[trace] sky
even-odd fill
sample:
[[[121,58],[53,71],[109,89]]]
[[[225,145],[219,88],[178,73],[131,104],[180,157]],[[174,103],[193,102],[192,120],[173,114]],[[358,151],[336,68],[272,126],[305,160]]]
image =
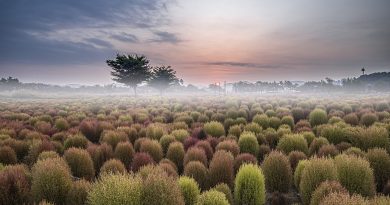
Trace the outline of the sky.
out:
[[[112,84],[109,68],[104,61],[114,58],[116,54],[142,54],[147,56],[153,66],[164,65],[171,65],[186,84],[205,85],[217,82],[256,81],[303,80],[319,80],[328,77],[336,79],[359,76],[361,67],[365,67],[368,73],[385,71],[390,72],[390,0],[330,0],[324,1],[302,0],[199,0],[193,1],[183,0],[12,0],[0,0],[0,77],[14,76],[25,82],[40,82],[54,84]]]

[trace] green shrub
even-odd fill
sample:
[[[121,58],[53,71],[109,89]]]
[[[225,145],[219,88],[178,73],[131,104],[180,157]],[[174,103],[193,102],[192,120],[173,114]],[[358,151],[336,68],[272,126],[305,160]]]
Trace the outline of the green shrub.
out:
[[[282,137],[279,141],[277,145],[277,149],[282,151],[286,154],[288,155],[290,152],[295,151],[300,151],[306,154],[308,154],[308,146],[307,142],[303,136],[299,134],[290,134]]]
[[[102,166],[100,170],[100,175],[105,174],[112,173],[116,174],[117,173],[126,173],[126,169],[124,165],[120,160],[115,159],[111,159],[107,161],[102,165]]]
[[[147,205],[157,205],[161,204],[170,205],[184,205],[185,203],[179,186],[176,182],[174,178],[168,176],[165,172],[156,171],[150,173],[145,177],[143,181],[142,200],[142,204]]]
[[[358,116],[354,113],[352,113],[345,115],[343,118],[344,122],[345,122],[351,125],[355,126],[359,124],[359,120]]]
[[[157,123],[158,124],[150,124],[146,129],[146,136],[151,139],[159,140],[166,132],[162,125]]]
[[[113,131],[109,130],[107,131],[103,131],[100,140],[101,143],[106,143],[110,145],[114,150],[116,146],[119,142],[125,142],[129,140],[127,134],[123,132],[119,131]]]
[[[309,148],[311,144],[314,139],[316,138],[313,132],[303,132],[301,133],[306,140],[308,144]]]
[[[390,198],[389,196],[385,196],[379,195],[381,196],[376,196],[372,199],[369,202],[370,205],[386,205],[390,204]]]
[[[253,133],[249,132],[243,132],[240,137],[238,143],[240,150],[241,153],[249,153],[255,156],[257,156],[259,152],[259,145],[256,137]]]
[[[234,194],[235,204],[239,205],[252,204],[265,204],[266,200],[265,181],[261,168],[256,165],[250,164],[244,164],[239,170],[236,176]]]
[[[317,155],[320,157],[334,157],[339,154],[339,152],[337,148],[332,144],[328,145],[325,145],[321,146],[321,147],[318,151]]]
[[[59,130],[59,131],[63,131],[68,129],[69,128],[69,124],[66,119],[62,118],[58,118],[57,120],[56,118],[55,124],[55,128]]]
[[[211,188],[219,183],[225,183],[229,185],[231,187],[233,186],[234,172],[234,158],[230,152],[227,152],[223,150],[218,150],[214,155],[210,163],[209,169],[209,173],[210,177],[209,179]]]
[[[77,135],[68,136],[64,142],[64,148],[67,149],[71,147],[81,148],[83,149],[87,148],[88,143],[88,139],[84,136],[81,134],[75,134]]]
[[[36,202],[44,200],[57,204],[65,204],[67,195],[70,189],[71,189],[72,181],[69,167],[63,159],[59,158],[55,158],[53,159],[48,159],[39,161],[33,166],[32,171],[32,183],[31,190],[34,198]]]
[[[291,185],[292,177],[292,173],[290,164],[288,158],[282,153],[277,151],[273,151],[268,155],[265,158],[263,162],[262,167],[265,178],[265,184],[268,192],[272,192],[277,191],[285,193],[288,192]]]
[[[209,186],[208,179],[208,171],[204,164],[198,161],[190,161],[184,168],[184,175],[187,176],[194,178],[194,179],[199,185],[202,190],[206,190]]]
[[[260,133],[262,131],[262,127],[258,124],[254,122],[250,123],[246,125],[245,124],[244,131],[252,132],[256,134]]]
[[[1,169],[0,170],[0,203],[5,205],[10,204],[26,204],[30,203],[30,185],[31,187],[30,178],[30,173],[27,167],[20,165],[14,165],[12,166],[7,166]]]
[[[9,165],[17,163],[17,156],[14,150],[9,146],[0,146],[0,163],[7,165],[9,164]]]
[[[289,153],[288,157],[292,170],[294,171],[299,162],[299,161],[307,159],[307,158],[306,154],[300,151],[293,151]]]
[[[186,138],[189,137],[189,134],[187,130],[183,129],[179,129],[177,130],[173,130],[171,133],[171,135],[175,137],[176,140],[183,143]]]
[[[364,130],[362,134],[363,138],[363,140],[360,147],[364,150],[367,150],[371,148],[383,148],[390,152],[390,143],[389,132],[383,127],[376,127],[372,126]]]
[[[178,167],[180,173],[183,169],[183,162],[185,153],[183,144],[179,142],[174,142],[169,145],[168,150],[166,156],[169,159],[173,162],[174,162],[177,167]]]
[[[384,188],[385,184],[390,180],[390,157],[386,150],[379,148],[375,148],[373,149],[369,149],[367,153],[367,160],[369,161],[370,165],[374,172],[375,179],[377,187],[377,190],[380,191]]]
[[[372,113],[366,113],[361,116],[360,123],[365,126],[368,127],[372,125],[379,120],[378,119],[378,118],[376,114]]]
[[[53,151],[43,151],[45,152],[41,152],[38,157],[38,160],[42,160],[50,158],[55,158],[60,157],[57,152]]]
[[[366,153],[360,149],[356,147],[351,147],[349,148],[342,153],[348,155],[353,155],[364,158],[366,157]]]
[[[375,193],[375,186],[374,175],[373,171],[370,167],[369,162],[364,159],[355,156],[349,155],[340,155],[335,158],[335,163],[337,168],[338,178],[341,184],[352,194],[359,194],[366,197],[368,196],[372,197]]]
[[[320,148],[324,145],[328,145],[329,143],[329,142],[326,138],[320,137],[319,138],[315,138],[310,145],[309,150],[309,154],[312,155],[316,154]]]
[[[161,144],[164,154],[167,153],[168,148],[170,144],[171,143],[175,141],[176,141],[174,136],[170,135],[164,135],[160,138],[159,143]]]
[[[193,178],[183,176],[178,179],[178,183],[186,205],[195,205],[199,197],[200,193],[199,185],[197,183]]]
[[[92,186],[91,183],[85,180],[77,180],[72,183],[72,187],[68,193],[67,200],[67,204],[70,205],[84,205],[87,203],[87,199],[88,193]]]
[[[114,155],[115,157],[116,158],[122,161],[126,168],[129,168],[130,166],[135,152],[133,147],[131,143],[129,142],[122,142],[118,143],[115,149]]]
[[[149,140],[149,139],[142,142],[140,148],[140,152],[144,152],[149,154],[154,160],[157,164],[164,156],[162,148],[158,141],[154,140]]]
[[[216,151],[221,150],[229,151],[235,157],[240,153],[240,149],[236,141],[234,140],[225,140],[221,142],[216,146]]]
[[[327,180],[337,180],[337,172],[336,167],[332,159],[320,158],[312,158],[309,162],[305,164],[302,173],[300,181],[299,188],[300,193],[303,204],[309,204],[311,199],[312,194],[319,185],[323,182]],[[299,168],[299,163],[298,166]]]
[[[141,196],[142,194],[142,182],[140,178],[127,174],[112,174],[101,176],[99,180],[92,185],[92,187],[88,193],[88,197],[87,197],[89,205],[108,205],[106,204],[115,205],[123,205],[121,204],[137,205],[142,204]]]
[[[328,195],[328,196],[323,199],[320,203],[320,205],[345,205],[367,205],[368,203],[362,196],[358,195],[354,195],[350,196],[350,194],[341,192],[334,192],[329,194]]]
[[[294,118],[291,116],[284,116],[283,118],[282,116],[281,122],[282,126],[283,124],[287,125],[292,129],[294,129]]]
[[[325,137],[330,143],[337,144],[347,140],[345,131],[342,127],[335,125],[326,125],[322,127],[320,132],[320,136]]]
[[[219,183],[221,184],[216,185],[213,189],[222,193],[224,193],[225,196],[228,201],[230,205],[234,204],[234,202],[232,192],[228,185],[224,183]]]
[[[343,193],[349,194],[348,193],[348,191],[337,181],[324,181],[319,185],[313,193],[311,200],[310,205],[319,205],[321,201],[325,198],[330,194],[334,192]]]
[[[210,121],[212,122],[205,123],[203,128],[205,132],[213,137],[219,137],[225,135],[225,130],[223,124],[219,123],[221,122],[214,121]]]
[[[241,126],[239,125],[233,125],[232,127],[231,125],[228,131],[228,134],[231,135],[236,136],[238,138],[240,135],[242,131]]]
[[[229,203],[224,194],[224,193],[214,190],[208,190],[210,191],[206,191],[201,194],[196,205],[229,205]]]
[[[299,190],[299,187],[302,175],[303,170],[305,167],[309,162],[309,160],[302,160],[300,161],[299,161],[295,169],[294,174],[294,183],[295,187]]]
[[[267,115],[263,114],[258,114],[254,116],[252,122],[254,122],[260,125],[263,129],[267,129],[269,126],[270,120]]]
[[[70,168],[73,175],[73,176],[86,179],[88,180],[92,180],[95,176],[95,172],[93,162],[91,157],[89,153],[85,150],[78,148],[70,148],[64,153],[64,158],[68,164]]]
[[[198,161],[202,163],[206,166],[208,165],[208,162],[207,157],[204,150],[202,148],[196,147],[192,147],[188,149],[188,150],[185,154],[183,162],[184,167],[187,163],[188,163],[192,161]]]
[[[312,127],[314,127],[318,125],[325,124],[328,122],[327,114],[324,110],[320,109],[314,109],[314,110],[310,112],[309,116],[309,120]]]
[[[276,117],[272,117],[269,119],[269,123],[270,127],[275,128],[273,129],[277,130],[281,124],[281,122],[280,118]]]

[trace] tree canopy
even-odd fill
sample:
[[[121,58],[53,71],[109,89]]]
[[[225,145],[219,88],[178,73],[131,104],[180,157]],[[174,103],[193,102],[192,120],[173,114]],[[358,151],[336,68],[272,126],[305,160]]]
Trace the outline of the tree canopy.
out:
[[[175,71],[169,66],[160,66],[158,67],[154,67],[152,73],[151,77],[149,80],[149,85],[154,88],[160,91],[160,94],[169,87],[180,82],[176,75],[176,71]]]

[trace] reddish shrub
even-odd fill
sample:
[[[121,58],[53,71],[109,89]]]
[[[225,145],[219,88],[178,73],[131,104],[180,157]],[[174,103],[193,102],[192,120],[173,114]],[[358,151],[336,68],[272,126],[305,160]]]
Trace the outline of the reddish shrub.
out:
[[[151,156],[147,153],[139,152],[141,153],[135,153],[133,160],[131,164],[131,169],[133,172],[137,172],[141,167],[151,164],[155,164],[155,162]]]

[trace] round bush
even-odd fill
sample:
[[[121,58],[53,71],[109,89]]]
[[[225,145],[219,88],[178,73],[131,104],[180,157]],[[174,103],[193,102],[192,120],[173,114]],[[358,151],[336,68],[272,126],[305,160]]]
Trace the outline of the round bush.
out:
[[[268,155],[271,151],[271,148],[267,145],[260,145],[259,148],[259,153],[258,158],[261,163],[267,154]]]
[[[337,148],[332,144],[328,145],[325,145],[321,146],[321,147],[318,151],[317,155],[320,157],[334,157],[339,154],[339,152]]]
[[[386,150],[379,148],[375,148],[373,149],[369,149],[367,153],[367,160],[369,161],[370,165],[374,172],[375,180],[377,187],[377,191],[381,191],[384,187],[384,186],[390,179],[390,157]]]
[[[185,151],[186,151],[190,148],[196,145],[196,144],[199,140],[197,138],[191,137],[187,137],[184,141],[183,143]]]
[[[299,162],[299,161],[307,159],[307,157],[304,152],[298,151],[293,151],[289,153],[288,157],[292,170],[294,171],[296,167]]]
[[[326,125],[322,127],[320,132],[320,136],[325,137],[330,143],[337,144],[347,140],[345,131],[342,127],[335,125]]]
[[[184,205],[185,203],[179,186],[176,182],[174,178],[170,177],[164,172],[155,171],[150,173],[144,178],[143,183],[142,200],[142,204],[147,205],[157,205],[161,204],[172,205]]]
[[[221,192],[214,190],[208,190],[210,191],[203,192],[200,196],[196,204],[197,205],[229,205],[229,203],[225,196],[225,194]]]
[[[314,109],[314,110],[310,112],[309,117],[309,121],[312,127],[314,127],[322,124],[326,124],[328,121],[327,114],[324,110],[320,109]]]
[[[100,170],[100,175],[104,174],[113,173],[115,174],[120,173],[126,173],[126,169],[124,165],[120,160],[115,159],[111,159],[107,161],[102,165],[102,166]]]
[[[259,152],[259,145],[256,137],[253,133],[249,132],[243,132],[240,137],[238,143],[240,150],[241,153],[247,153],[257,156]]]
[[[350,194],[346,193],[338,192],[335,192],[331,193],[320,202],[320,205],[338,205],[342,204],[349,205],[367,205],[368,203],[362,196],[358,195],[354,195],[350,196]]]
[[[154,160],[157,164],[163,157],[163,151],[161,146],[158,141],[154,140],[150,140],[148,139],[141,143],[140,150],[140,152],[144,152],[149,154]]]
[[[325,198],[330,194],[334,192],[348,194],[348,191],[337,181],[324,181],[319,185],[313,193],[311,200],[310,205],[319,205],[321,201]]]
[[[359,194],[366,197],[375,195],[375,184],[373,171],[370,167],[369,162],[364,159],[355,156],[349,155],[340,155],[335,158],[335,162],[337,169],[338,179],[343,186],[352,194]]]
[[[252,155],[248,153],[242,153],[244,154],[239,154],[234,160],[234,173],[238,173],[237,172],[243,164],[251,163],[252,164],[257,164],[257,158]]]
[[[216,151],[221,150],[229,151],[235,157],[240,153],[240,149],[236,141],[234,140],[227,140],[220,142],[216,147]]]
[[[78,134],[70,136],[64,141],[64,147],[65,149],[69,149],[70,147],[83,148],[83,149],[87,148],[88,143],[88,139],[84,136],[81,134]]]
[[[234,158],[230,152],[227,152],[223,150],[220,150],[215,153],[210,163],[209,170],[209,176],[210,186],[213,187],[218,184],[221,183],[225,183],[229,185],[231,187],[233,187],[234,172],[234,168],[233,164],[234,162]]]
[[[244,131],[251,132],[255,133],[256,134],[260,133],[262,131],[262,127],[256,123],[255,122],[251,122],[253,123],[250,123],[246,125],[245,124]]]
[[[57,204],[65,204],[68,192],[71,188],[72,182],[70,169],[64,160],[60,158],[55,158],[53,159],[48,159],[39,161],[33,166],[32,171],[32,182],[31,191],[36,202],[44,200]]]
[[[270,127],[274,128],[276,130],[278,129],[281,123],[281,122],[280,118],[276,117],[272,117],[269,119],[269,123]]]
[[[62,118],[58,118],[57,120],[56,118],[55,124],[55,128],[59,130],[59,131],[63,131],[68,129],[69,128],[69,124],[66,119]]]
[[[131,164],[131,169],[134,173],[138,171],[141,167],[151,164],[155,164],[155,162],[151,156],[147,153],[142,153],[143,152],[139,153],[135,153],[134,157]]]
[[[106,161],[114,157],[113,151],[111,146],[105,143],[93,148],[87,148],[87,150],[90,154],[94,163],[95,170],[100,170],[100,168],[104,163]]]
[[[183,162],[185,153],[183,144],[179,142],[174,142],[169,145],[168,150],[166,156],[168,159],[175,163],[175,164],[178,168],[180,173],[183,169]]]
[[[142,182],[140,178],[127,174],[112,174],[108,175],[102,175],[98,181],[94,183],[91,189],[88,193],[88,204],[93,205],[104,205],[108,204],[113,205],[123,205],[121,204],[137,205],[142,204],[141,196],[142,194]]]
[[[256,165],[250,164],[244,164],[239,170],[236,176],[234,192],[235,204],[239,205],[252,204],[265,204],[266,197],[265,188],[265,180],[261,168]]]
[[[129,142],[122,142],[118,143],[115,149],[114,155],[115,157],[116,158],[122,161],[122,162],[127,168],[131,166],[130,165],[131,163],[135,152],[133,147],[131,143]]]
[[[7,166],[0,170],[0,204],[30,204],[30,175],[28,168],[22,165],[14,165],[12,166]]]
[[[204,150],[202,148],[196,147],[191,147],[186,153],[184,157],[183,165],[185,166],[188,163],[192,161],[198,161],[202,163],[206,166],[208,165],[208,162],[207,157]]]
[[[225,130],[223,124],[219,123],[221,122],[214,121],[210,121],[212,122],[205,123],[203,128],[205,132],[213,137],[219,137],[225,135]]]
[[[299,191],[299,186],[301,179],[303,170],[308,162],[310,161],[308,160],[302,160],[300,161],[299,161],[294,172],[294,181],[295,189],[296,187]]]
[[[199,185],[202,190],[206,190],[209,186],[208,179],[208,171],[206,167],[201,162],[197,161],[190,161],[184,168],[184,175],[187,176],[194,178],[194,179]]]
[[[109,130],[107,131],[103,131],[100,140],[101,143],[106,143],[110,145],[114,150],[116,146],[119,142],[125,142],[129,140],[127,135],[125,132],[119,131],[113,131]]]
[[[67,200],[67,204],[70,205],[83,205],[87,203],[87,199],[88,193],[92,186],[91,183],[85,180],[77,180],[72,183],[72,186],[69,192],[68,193]]]
[[[183,129],[179,129],[177,130],[173,130],[171,133],[171,135],[175,137],[176,140],[180,142],[184,142],[184,141],[188,136],[189,138],[189,134],[187,130]]]
[[[283,152],[287,155],[291,152],[294,151],[300,151],[306,154],[308,154],[308,146],[307,142],[303,136],[299,134],[290,134],[282,137],[279,141],[277,145],[277,149]]]
[[[312,194],[319,185],[323,182],[327,180],[337,180],[337,172],[336,167],[332,159],[320,158],[313,158],[304,165],[300,181],[299,188],[300,193],[303,204],[309,204],[311,199]],[[298,166],[299,168],[299,163]]]
[[[88,180],[92,180],[95,176],[95,172],[93,163],[92,159],[90,155],[86,150],[78,148],[70,148],[64,153],[64,158],[68,164],[70,168],[73,175],[73,176],[86,179]]]
[[[316,154],[320,148],[324,145],[328,145],[329,143],[329,142],[326,138],[320,137],[319,138],[315,138],[310,145],[309,150],[309,154],[312,155]]]
[[[166,153],[170,144],[171,143],[175,141],[176,141],[174,136],[170,135],[164,135],[160,138],[159,142],[161,145],[164,153]]]
[[[342,153],[348,155],[353,155],[364,158],[366,157],[366,153],[360,149],[356,147],[353,147],[349,148]]]
[[[14,150],[9,146],[1,146],[0,149],[0,163],[7,165],[9,164],[13,164],[17,163],[17,156]]]
[[[265,184],[268,192],[272,192],[277,191],[285,193],[288,192],[291,185],[292,177],[292,173],[290,164],[287,157],[282,153],[277,151],[273,151],[268,155],[265,158],[263,162],[262,167],[265,178]]]
[[[294,127],[294,118],[291,116],[284,116],[283,118],[282,116],[281,123],[282,124],[288,125],[292,130]]]
[[[230,205],[234,204],[233,197],[231,190],[228,185],[224,183],[219,183],[221,184],[216,185],[213,189],[222,193],[224,193],[225,196],[229,203]]]
[[[352,113],[345,115],[343,118],[344,122],[345,122],[351,125],[355,126],[359,124],[359,120],[358,116],[354,113]]]
[[[192,205],[196,204],[200,194],[200,191],[199,186],[196,181],[192,178],[184,176],[183,176],[178,179],[178,183],[186,205]]]
[[[230,126],[228,133],[230,135],[232,135],[236,137],[239,137],[242,131],[241,126],[239,125],[232,125],[234,126]]]
[[[378,119],[378,118],[376,114],[372,113],[366,113],[361,116],[361,118],[360,123],[365,126],[368,127],[372,125],[379,120]]]
[[[146,129],[146,135],[148,138],[158,140],[166,133],[164,129],[161,125],[161,124],[156,123],[158,124],[150,124]]]
[[[254,116],[252,122],[254,122],[260,125],[263,129],[267,129],[269,126],[270,120],[267,115],[263,114],[258,114]]]

